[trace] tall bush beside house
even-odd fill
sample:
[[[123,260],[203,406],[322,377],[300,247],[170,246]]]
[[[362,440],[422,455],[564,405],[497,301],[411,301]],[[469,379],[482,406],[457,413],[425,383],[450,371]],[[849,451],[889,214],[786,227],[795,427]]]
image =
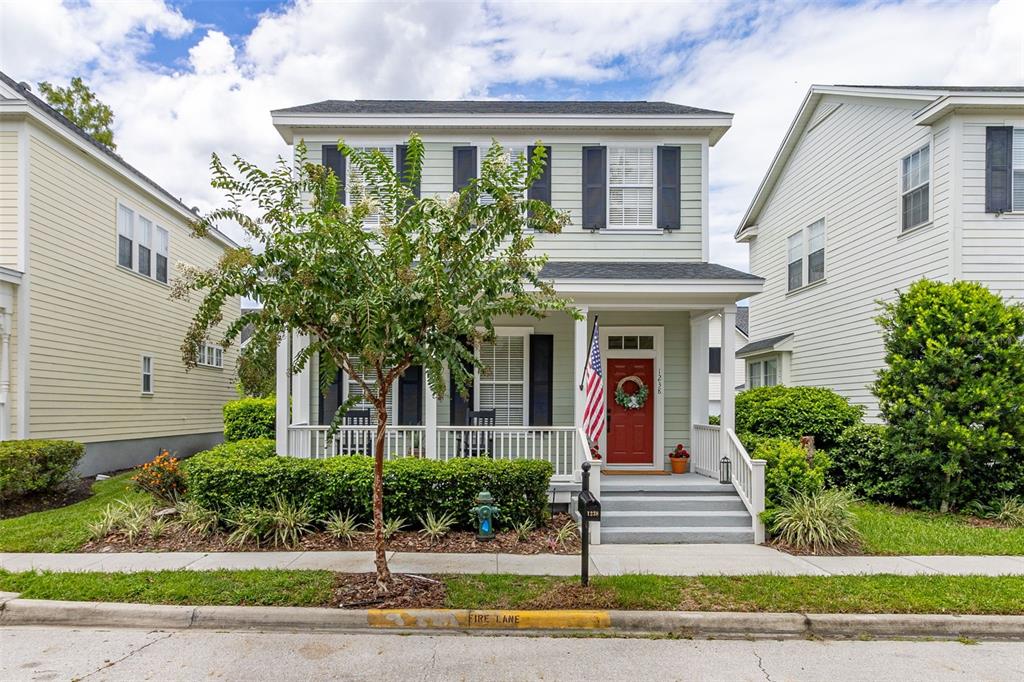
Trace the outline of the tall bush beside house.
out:
[[[834,445],[843,431],[861,420],[863,412],[861,407],[850,404],[846,398],[827,388],[777,385],[755,388],[741,392],[736,396],[735,409],[736,433],[745,432],[760,436],[794,439],[807,435],[814,436],[816,447],[828,449]]]
[[[837,443],[828,453],[831,463],[826,478],[829,486],[835,488],[847,488],[859,497],[885,503],[900,503],[904,501],[907,479],[906,473],[888,439],[887,427],[883,425],[862,423],[849,427],[841,434]]]
[[[224,436],[226,442],[233,442],[247,439],[260,438],[275,438],[276,408],[276,402],[274,398],[256,398],[248,397],[226,403],[223,408]]]
[[[974,500],[987,501],[1001,494],[1024,492],[1024,307],[1009,303],[974,281],[948,283],[920,280],[883,307],[878,319],[885,346],[885,365],[873,387],[882,414],[890,426],[889,436],[910,478],[908,498],[914,504],[944,511],[961,508]]]
[[[54,488],[66,480],[85,453],[85,445],[74,441],[30,439],[29,440],[7,441],[0,442],[0,500],[6,500],[29,494],[43,492]]]

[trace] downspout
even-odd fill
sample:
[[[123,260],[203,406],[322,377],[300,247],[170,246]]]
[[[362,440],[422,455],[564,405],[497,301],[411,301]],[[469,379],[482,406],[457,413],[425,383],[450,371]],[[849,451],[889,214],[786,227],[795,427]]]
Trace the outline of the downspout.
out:
[[[9,440],[10,436],[9,400],[10,378],[10,333],[12,318],[11,313],[5,312],[2,316],[2,330],[0,330],[0,441]]]

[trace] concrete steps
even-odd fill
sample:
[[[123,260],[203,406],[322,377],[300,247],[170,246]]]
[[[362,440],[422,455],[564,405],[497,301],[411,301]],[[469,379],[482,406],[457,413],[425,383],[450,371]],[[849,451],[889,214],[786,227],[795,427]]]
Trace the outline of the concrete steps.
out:
[[[603,476],[601,482],[602,519],[601,526],[601,543],[665,544],[672,543],[727,543],[744,544],[753,542],[752,518],[732,485],[721,485],[713,479],[690,474],[681,476]]]

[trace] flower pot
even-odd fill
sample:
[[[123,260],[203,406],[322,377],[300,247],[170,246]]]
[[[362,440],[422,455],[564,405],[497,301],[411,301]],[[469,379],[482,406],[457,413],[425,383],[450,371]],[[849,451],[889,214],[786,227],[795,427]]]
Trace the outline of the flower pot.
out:
[[[669,458],[673,474],[683,474],[688,472],[689,462],[689,458],[683,458]]]

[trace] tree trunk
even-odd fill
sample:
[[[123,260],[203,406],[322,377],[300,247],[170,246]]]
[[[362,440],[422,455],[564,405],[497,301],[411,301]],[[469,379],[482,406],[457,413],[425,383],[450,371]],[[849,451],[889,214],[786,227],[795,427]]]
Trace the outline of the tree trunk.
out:
[[[375,564],[377,575],[377,589],[379,593],[385,593],[389,590],[392,580],[390,571],[387,563],[383,523],[383,469],[385,441],[387,420],[387,391],[382,391],[380,403],[375,404],[377,415],[377,424],[374,448],[373,512]]]

